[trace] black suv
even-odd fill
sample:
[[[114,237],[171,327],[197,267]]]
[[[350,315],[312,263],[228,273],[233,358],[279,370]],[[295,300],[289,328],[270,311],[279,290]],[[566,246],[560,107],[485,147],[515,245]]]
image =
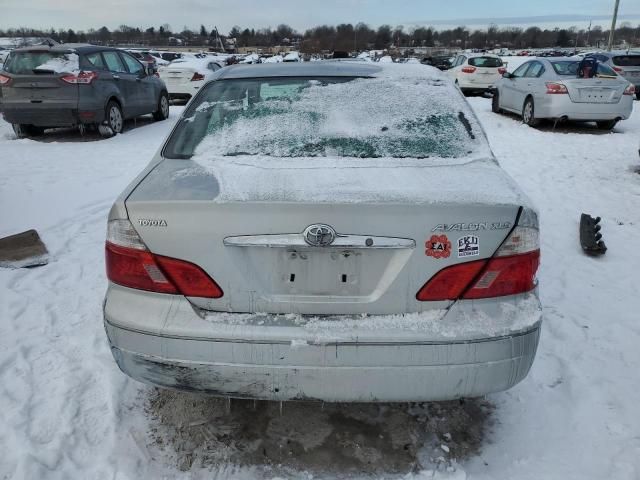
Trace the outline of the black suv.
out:
[[[104,137],[121,133],[125,119],[151,113],[156,120],[165,120],[169,114],[169,101],[166,87],[163,81],[131,55],[119,49],[89,45],[36,46],[13,50],[0,71],[0,109],[6,121],[12,124],[18,138],[43,134],[45,128],[79,126],[82,130],[88,126],[96,126]]]

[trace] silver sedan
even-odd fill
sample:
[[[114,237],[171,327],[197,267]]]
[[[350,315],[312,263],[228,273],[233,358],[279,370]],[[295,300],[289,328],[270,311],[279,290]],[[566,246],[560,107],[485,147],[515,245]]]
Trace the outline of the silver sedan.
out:
[[[593,76],[580,71],[580,59],[568,58],[550,59],[536,58],[523,64],[512,73],[505,73],[497,83],[493,98],[492,109],[496,114],[506,110],[521,115],[524,123],[535,128],[544,118],[559,121],[571,120],[578,121],[595,121],[599,129],[612,130],[619,121],[630,117],[633,106],[634,86],[618,75],[608,66],[598,63],[597,70]]]
[[[125,373],[138,380],[157,385],[224,396],[281,400],[306,399],[365,402],[439,400],[478,396],[509,388],[525,377],[535,357],[542,319],[535,275],[539,260],[538,217],[525,195],[495,161],[479,123],[459,90],[436,69],[419,65],[377,65],[355,62],[296,63],[241,65],[220,69],[191,101],[167,141],[144,172],[123,193],[110,211],[106,249],[108,288],[104,305],[105,327],[116,362]]]

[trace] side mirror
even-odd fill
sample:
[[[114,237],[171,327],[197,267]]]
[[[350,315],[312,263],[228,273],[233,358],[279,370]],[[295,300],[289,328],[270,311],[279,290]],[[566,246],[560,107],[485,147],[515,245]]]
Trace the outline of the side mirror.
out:
[[[514,75],[512,73],[506,72],[502,75],[503,78],[510,79],[514,78]]]
[[[151,65],[147,65],[145,69],[145,72],[147,76],[152,76],[156,73],[156,69]]]

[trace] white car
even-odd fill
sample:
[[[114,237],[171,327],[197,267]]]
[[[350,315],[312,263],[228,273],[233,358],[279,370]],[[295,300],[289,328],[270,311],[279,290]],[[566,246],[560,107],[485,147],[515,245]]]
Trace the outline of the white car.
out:
[[[165,82],[171,99],[189,99],[196,94],[203,85],[212,78],[215,72],[225,66],[224,60],[213,57],[198,58],[192,57],[178,59],[170,63],[168,66],[160,67],[158,71],[161,79]]]
[[[455,58],[451,68],[447,72],[449,76],[460,89],[464,93],[483,93],[493,88],[495,84],[507,70],[502,61],[497,55],[482,53],[478,54],[474,53],[462,53]]]

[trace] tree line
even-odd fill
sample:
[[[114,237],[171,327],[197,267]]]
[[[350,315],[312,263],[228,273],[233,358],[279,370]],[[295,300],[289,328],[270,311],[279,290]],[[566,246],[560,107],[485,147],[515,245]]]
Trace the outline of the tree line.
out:
[[[395,47],[429,47],[486,49],[501,48],[520,49],[535,48],[605,46],[610,32],[597,25],[590,29],[576,27],[545,29],[534,26],[528,28],[510,27],[502,28],[492,24],[485,29],[472,30],[463,26],[450,29],[438,30],[432,27],[412,27],[382,25],[375,29],[364,23],[352,24],[346,23],[337,25],[321,25],[299,32],[284,23],[274,29],[268,28],[252,29],[235,26],[225,35],[212,28],[201,25],[199,29],[191,29],[186,26],[175,30],[168,24],[143,28],[123,25],[113,30],[104,27],[77,32],[72,29],[46,30],[23,28],[0,30],[0,37],[49,37],[64,43],[87,42],[97,44],[164,46],[179,43],[183,45],[204,46],[217,44],[218,36],[230,47],[234,40],[237,47],[269,47],[291,44],[298,45],[301,51],[311,53],[326,51],[359,51],[373,49],[387,49]],[[633,26],[625,21],[615,32],[616,43],[635,45],[640,44],[640,25]]]

